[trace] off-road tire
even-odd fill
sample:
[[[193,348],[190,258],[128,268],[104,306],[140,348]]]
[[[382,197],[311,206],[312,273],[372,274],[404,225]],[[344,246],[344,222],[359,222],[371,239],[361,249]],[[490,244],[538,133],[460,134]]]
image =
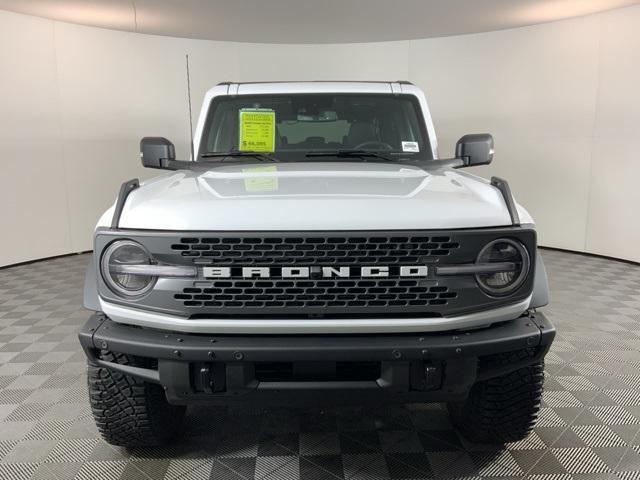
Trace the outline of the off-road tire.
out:
[[[98,366],[88,361],[88,385],[91,408],[97,426],[103,438],[112,445],[128,447],[157,446],[166,443],[177,435],[182,425],[186,407],[169,405],[161,385],[149,383],[104,367]],[[99,354],[102,360],[127,365],[145,367],[145,360],[130,356],[103,351]]]
[[[544,363],[540,362],[519,369],[507,374],[476,383],[472,388],[469,396],[466,401],[447,404],[452,423],[468,441],[479,443],[502,444],[522,440],[530,433],[537,419],[543,391],[544,373]],[[497,358],[497,363],[505,364],[522,360],[522,354],[506,354]]]

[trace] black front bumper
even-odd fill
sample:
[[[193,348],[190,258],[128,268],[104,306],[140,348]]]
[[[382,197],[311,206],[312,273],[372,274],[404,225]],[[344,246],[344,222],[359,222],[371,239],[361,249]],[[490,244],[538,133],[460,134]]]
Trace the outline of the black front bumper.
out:
[[[437,402],[464,399],[475,382],[503,374],[542,360],[548,351],[555,335],[555,328],[540,312],[486,328],[459,332],[381,335],[296,335],[280,336],[260,335],[252,336],[185,334],[147,329],[115,323],[101,313],[93,314],[78,335],[90,362],[164,386],[170,404],[243,402],[256,400],[260,402],[281,404],[325,401],[328,395],[333,403],[361,403],[368,400],[379,402]],[[144,368],[101,361],[101,350],[141,357]],[[494,361],[511,352],[516,361]]]

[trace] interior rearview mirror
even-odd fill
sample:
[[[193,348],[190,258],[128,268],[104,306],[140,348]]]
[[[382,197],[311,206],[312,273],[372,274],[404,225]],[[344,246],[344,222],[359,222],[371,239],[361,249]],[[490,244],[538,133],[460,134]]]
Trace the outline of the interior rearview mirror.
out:
[[[175,160],[175,147],[169,140],[163,137],[144,137],[140,143],[140,150],[141,160],[144,167],[153,168],[162,168],[170,161]]]
[[[492,135],[488,134],[466,134],[457,141],[455,153],[456,158],[463,160],[466,166],[486,165],[492,162],[494,150],[494,141]]]

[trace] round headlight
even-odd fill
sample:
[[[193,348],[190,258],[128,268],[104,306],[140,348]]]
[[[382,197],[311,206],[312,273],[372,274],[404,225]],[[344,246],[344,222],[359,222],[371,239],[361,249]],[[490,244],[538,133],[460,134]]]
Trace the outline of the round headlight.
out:
[[[477,263],[486,267],[486,271],[475,275],[479,285],[488,295],[501,296],[510,294],[520,287],[525,280],[529,271],[530,262],[527,250],[521,243],[510,239],[499,239],[491,242],[484,247],[478,256]]]
[[[131,240],[118,240],[109,245],[102,255],[101,264],[101,272],[104,280],[110,289],[119,295],[128,297],[139,296],[145,293],[151,289],[155,283],[156,277],[154,276],[129,273],[127,266],[138,265],[149,265],[152,261],[152,257],[143,246],[138,243]]]

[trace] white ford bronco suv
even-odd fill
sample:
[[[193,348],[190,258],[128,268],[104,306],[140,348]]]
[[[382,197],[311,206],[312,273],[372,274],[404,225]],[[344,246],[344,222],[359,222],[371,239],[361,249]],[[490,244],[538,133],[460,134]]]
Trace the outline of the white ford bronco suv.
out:
[[[471,441],[498,443],[520,440],[530,432],[539,410],[543,383],[543,362],[555,335],[555,328],[537,309],[548,303],[548,285],[532,218],[513,198],[506,181],[495,177],[488,181],[461,169],[492,162],[493,138],[487,134],[466,135],[457,142],[454,158],[439,159],[435,132],[423,91],[408,82],[278,82],[272,83],[222,83],[208,91],[195,129],[192,160],[176,160],[174,145],[160,136],[141,139],[142,165],[168,171],[146,182],[125,181],[115,203],[100,219],[95,230],[94,252],[86,277],[84,305],[95,312],[78,335],[87,357],[90,401],[97,426],[108,443],[127,446],[162,444],[176,437],[189,404],[234,405],[446,402],[454,425]]]

